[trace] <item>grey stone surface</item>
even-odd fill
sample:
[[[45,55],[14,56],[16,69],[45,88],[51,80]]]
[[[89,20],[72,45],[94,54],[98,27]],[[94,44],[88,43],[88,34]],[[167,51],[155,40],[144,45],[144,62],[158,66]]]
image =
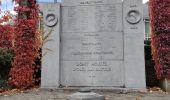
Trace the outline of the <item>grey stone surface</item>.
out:
[[[143,17],[142,0],[124,0],[123,5],[123,9],[124,27],[124,58],[125,76],[125,84],[126,88],[146,88],[145,70],[144,57],[144,38]],[[133,22],[137,21],[137,23],[133,24],[129,23],[127,20],[127,16],[130,11],[137,11],[141,15],[135,14],[131,16],[132,22]],[[138,17],[141,16],[141,20],[139,21],[138,22],[136,16],[137,17]]]
[[[78,5],[84,5],[84,4],[88,5],[101,4],[109,4],[116,3],[114,4],[118,3],[122,3],[122,1],[120,0],[63,0],[63,5],[67,6],[71,6],[75,5],[73,6]]]
[[[160,84],[161,88],[165,91],[170,92],[170,80],[168,79],[162,79],[160,82]]]
[[[45,4],[40,4],[40,9],[43,14],[43,22],[45,35],[46,37],[51,30],[52,30],[52,32],[46,40],[50,40],[44,44],[42,48],[42,52],[43,56],[42,59],[42,63],[41,86],[43,88],[58,88],[59,84],[59,57],[60,41],[60,37],[59,33],[60,29],[60,4],[56,4],[44,3]]]
[[[70,94],[67,98],[67,100],[105,100],[105,97],[101,95],[97,94],[93,92],[84,93],[78,92],[76,93],[75,93],[71,95]]]
[[[93,0],[89,1],[83,0],[78,1],[74,0],[65,1],[62,6],[62,17],[61,50],[61,84],[65,86],[120,86],[124,86],[124,72],[123,61],[124,57],[123,52],[123,40],[122,9],[122,2],[119,0]]]
[[[42,64],[42,83],[41,87],[50,88],[54,87],[57,88],[60,84],[66,87],[75,86],[79,87],[83,86],[96,87],[117,87],[136,88],[140,89],[142,88],[146,88],[145,76],[144,53],[144,32],[143,17],[142,0],[124,0],[122,3],[122,0],[65,0],[61,5],[57,4],[42,4],[41,7],[44,14],[44,24],[47,31],[54,29],[52,36],[49,37],[55,40],[43,46],[50,49],[54,52],[49,53],[43,57]],[[59,24],[61,21],[61,25]]]
[[[123,24],[124,28],[124,32],[126,33],[133,34],[142,34],[143,36],[144,32],[144,28],[143,17],[143,7],[142,0],[124,0],[123,3],[123,19],[124,23],[123,21],[124,25]],[[137,22],[139,23],[134,24],[130,24],[127,20],[128,16],[127,16],[130,11],[135,11],[139,12],[139,16],[138,14],[131,15],[131,20],[134,21],[137,19],[137,15],[138,16],[140,17],[140,21]],[[142,38],[145,36],[141,37]]]

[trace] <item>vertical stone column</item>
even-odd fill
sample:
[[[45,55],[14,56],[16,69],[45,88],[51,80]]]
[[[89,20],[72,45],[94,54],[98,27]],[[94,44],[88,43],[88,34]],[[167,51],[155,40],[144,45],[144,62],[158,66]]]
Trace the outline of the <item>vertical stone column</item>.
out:
[[[144,57],[144,32],[143,13],[143,7],[142,0],[124,0],[123,3],[123,13],[124,37],[124,57],[125,75],[125,86],[126,88],[130,88],[139,89],[146,88],[145,70]]]
[[[48,41],[43,45],[42,49],[42,53],[43,55],[42,60],[41,83],[41,88],[58,88],[59,84],[59,54],[60,34],[59,36],[60,30],[60,4],[55,3],[47,3],[45,4],[40,4],[40,9],[43,14],[43,27],[45,34],[44,36],[47,36],[48,34],[48,38],[44,41]],[[49,34],[50,30],[53,33]]]

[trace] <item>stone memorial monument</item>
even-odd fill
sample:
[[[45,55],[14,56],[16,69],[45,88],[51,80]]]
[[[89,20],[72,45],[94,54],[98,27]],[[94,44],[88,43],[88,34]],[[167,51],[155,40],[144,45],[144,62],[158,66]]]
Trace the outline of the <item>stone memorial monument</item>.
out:
[[[44,30],[47,32],[53,30],[49,38],[53,40],[45,44],[42,48],[47,48],[52,51],[43,56],[42,63],[42,77],[41,88],[58,88],[59,86],[70,87],[114,87],[136,89],[141,89],[146,88],[145,76],[144,53],[144,28],[143,17],[142,0],[76,0],[64,0],[63,4],[58,3],[40,4],[40,8],[43,15]],[[42,49],[43,53],[47,52],[43,49]]]

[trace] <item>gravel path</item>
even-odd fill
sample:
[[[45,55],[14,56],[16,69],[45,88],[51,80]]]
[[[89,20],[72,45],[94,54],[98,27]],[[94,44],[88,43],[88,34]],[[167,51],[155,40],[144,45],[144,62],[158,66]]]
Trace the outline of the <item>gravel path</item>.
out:
[[[0,100],[66,100],[67,95],[74,93],[74,91],[64,90],[44,90],[34,89],[32,90],[27,91],[11,94],[12,93],[6,94],[0,94]],[[170,100],[170,94],[166,93],[157,92],[153,93],[147,92],[149,93],[136,93],[138,92],[130,93],[120,93],[116,92],[118,93],[112,92],[103,92],[99,91],[101,92],[96,92],[102,95],[106,96],[106,100]]]

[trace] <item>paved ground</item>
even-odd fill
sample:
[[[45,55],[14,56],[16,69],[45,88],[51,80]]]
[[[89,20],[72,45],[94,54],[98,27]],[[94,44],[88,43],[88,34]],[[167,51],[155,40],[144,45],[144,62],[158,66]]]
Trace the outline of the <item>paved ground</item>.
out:
[[[17,93],[13,92],[15,93],[10,93],[0,94],[0,100],[66,100],[66,96],[75,92],[76,91],[62,90],[44,90],[35,89],[31,90]],[[124,93],[120,92],[115,92],[99,91],[101,92],[96,92],[105,96],[106,96],[106,100],[170,100],[170,94],[161,92],[157,92],[153,93],[149,92],[145,93],[147,92],[135,92],[131,93],[127,92]]]

